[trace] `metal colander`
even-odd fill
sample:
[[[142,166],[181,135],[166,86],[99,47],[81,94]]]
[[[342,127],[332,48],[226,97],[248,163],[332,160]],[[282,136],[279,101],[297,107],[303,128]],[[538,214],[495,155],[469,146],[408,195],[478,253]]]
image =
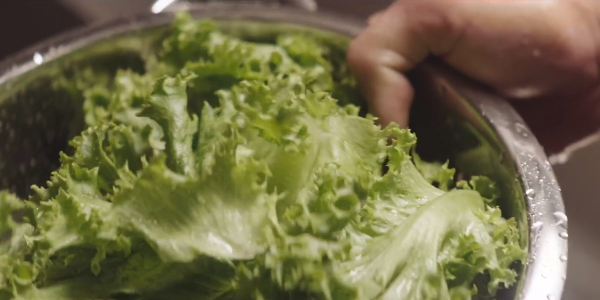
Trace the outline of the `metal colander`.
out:
[[[49,174],[58,168],[60,163],[58,154],[62,151],[69,152],[69,141],[84,128],[82,109],[83,105],[83,95],[64,86],[61,82],[73,80],[82,66],[92,66],[114,72],[120,68],[142,68],[142,61],[139,52],[117,47],[113,53],[91,51],[85,58],[73,60],[68,59],[41,66],[36,71],[9,79],[7,75],[20,69],[14,66],[1,77],[0,96],[0,175],[0,189],[7,189],[23,198],[28,196],[32,185],[43,185],[49,178]],[[48,57],[44,57],[36,51],[30,59],[34,65],[41,65],[49,61]],[[56,47],[53,51],[61,52]]]
[[[28,194],[30,184],[42,184],[49,178],[48,174],[59,166],[57,153],[65,149],[69,140],[73,135],[72,124],[64,121],[71,119],[75,123],[79,122],[73,116],[77,116],[78,110],[69,95],[51,90],[49,82],[40,82],[35,88],[20,91],[9,98],[3,100],[0,110],[0,168],[0,189],[8,189],[22,197]]]
[[[459,171],[472,175],[485,175],[496,181],[501,189],[501,205],[506,215],[516,218],[523,237],[522,244],[529,249],[530,262],[520,268],[519,284],[513,289],[504,291],[499,299],[560,299],[566,270],[566,261],[567,241],[560,236],[566,236],[566,218],[560,190],[544,152],[523,121],[507,103],[488,91],[449,71],[431,60],[417,69],[411,76],[416,99],[411,118],[411,126],[419,138],[418,150],[425,158],[451,159]],[[32,184],[43,184],[58,166],[59,151],[69,151],[68,141],[83,129],[82,96],[57,84],[60,78],[71,80],[88,65],[114,72],[120,68],[143,69],[143,54],[153,47],[165,31],[172,18],[171,12],[122,19],[72,32],[48,41],[0,64],[0,188],[9,189],[24,198],[28,195]],[[317,29],[333,38],[348,40],[360,32],[364,26],[363,22],[331,15],[275,5],[259,4],[244,4],[228,2],[179,6],[197,18],[209,17],[219,21],[221,26],[233,33],[256,38],[264,38],[283,30],[296,30]]]

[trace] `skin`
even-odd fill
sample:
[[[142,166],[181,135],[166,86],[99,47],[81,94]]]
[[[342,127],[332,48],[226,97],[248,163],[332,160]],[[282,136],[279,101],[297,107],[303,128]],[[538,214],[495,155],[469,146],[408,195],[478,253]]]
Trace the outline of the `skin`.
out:
[[[384,11],[373,16],[364,32],[355,39],[348,50],[348,61],[373,112],[384,125],[392,121],[407,127],[413,91],[404,74],[414,68],[430,56],[437,56],[457,71],[491,88],[509,100],[527,123],[549,154],[559,153],[569,146],[596,132],[600,127],[600,1],[566,0],[398,0]]]

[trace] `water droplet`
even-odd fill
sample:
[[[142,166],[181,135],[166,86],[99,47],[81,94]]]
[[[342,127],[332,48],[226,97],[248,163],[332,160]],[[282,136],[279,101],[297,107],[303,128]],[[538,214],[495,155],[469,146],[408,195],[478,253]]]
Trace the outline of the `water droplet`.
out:
[[[536,243],[540,240],[541,236],[540,232],[543,228],[543,223],[538,221],[532,224],[532,233],[534,234],[533,241],[535,243]]]
[[[569,236],[567,232],[560,232],[559,235],[560,238],[564,239],[568,239],[568,235]]]
[[[526,192],[527,197],[531,200],[532,199],[535,197],[536,193],[534,189],[527,189]]]
[[[555,212],[554,215],[556,219],[556,223],[553,225],[559,225],[563,227],[563,228],[567,228],[567,224],[568,220],[567,216],[562,212]]]
[[[521,123],[517,122],[515,124],[515,130],[523,137],[528,137],[528,131],[525,125]]]
[[[411,274],[413,279],[415,280],[419,279],[419,276],[418,272],[412,272],[412,274]]]
[[[565,262],[566,262],[568,258],[567,257],[566,255],[562,255],[559,257],[560,261]]]
[[[541,275],[542,278],[547,278],[547,273],[543,272]]]
[[[547,294],[547,299],[550,300],[554,300],[554,297],[553,296],[549,294],[548,296]]]
[[[38,52],[36,52],[33,56],[33,61],[35,64],[40,65],[44,62],[44,59],[42,55]]]

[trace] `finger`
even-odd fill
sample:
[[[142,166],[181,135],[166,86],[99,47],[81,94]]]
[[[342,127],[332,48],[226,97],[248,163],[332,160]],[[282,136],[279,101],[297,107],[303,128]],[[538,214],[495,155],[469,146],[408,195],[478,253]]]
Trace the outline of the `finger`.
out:
[[[395,3],[385,11],[377,14],[370,19],[370,26],[353,41],[348,50],[348,61],[351,69],[358,80],[361,91],[368,102],[371,110],[379,119],[384,126],[393,121],[404,127],[408,125],[408,117],[413,95],[413,91],[404,73],[410,70],[427,58],[431,54],[441,55],[451,48],[456,36],[453,32],[457,32],[455,22],[443,3],[435,2],[427,2],[419,3],[411,1],[404,2],[400,1]]]
[[[378,19],[380,19],[384,12],[385,11],[380,11],[373,14],[368,18],[367,23],[370,25],[376,22],[377,22]]]

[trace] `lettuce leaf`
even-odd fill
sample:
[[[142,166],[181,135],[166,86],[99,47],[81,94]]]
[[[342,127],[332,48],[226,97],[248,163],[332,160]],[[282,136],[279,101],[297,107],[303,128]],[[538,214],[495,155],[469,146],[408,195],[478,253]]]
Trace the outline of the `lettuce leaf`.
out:
[[[392,127],[387,131],[396,137],[394,144],[387,148],[389,171],[375,180],[372,184],[365,203],[345,225],[339,229],[335,239],[326,239],[314,233],[283,234],[277,242],[244,273],[247,287],[259,287],[259,290],[250,289],[265,299],[287,297],[291,294],[291,299],[313,298],[318,299],[471,299],[480,293],[475,284],[480,278],[490,278],[483,294],[495,295],[499,288],[510,286],[516,282],[517,272],[510,267],[514,262],[525,258],[525,251],[520,247],[515,221],[503,219],[498,208],[488,206],[488,201],[471,188],[446,192],[434,187],[421,175],[408,154],[417,139],[409,132]],[[487,182],[477,177],[471,182]],[[308,211],[311,215],[319,212]]]
[[[158,49],[146,57],[146,71],[142,74],[120,69],[112,78],[105,72],[86,68],[75,81],[58,81],[72,93],[81,93],[87,128],[71,141],[72,155],[61,154],[61,167],[51,174],[47,184],[33,188],[34,194],[24,201],[7,192],[0,192],[0,300],[184,300],[316,299],[339,300],[404,299],[465,299],[494,297],[499,289],[515,284],[517,275],[511,265],[525,258],[514,219],[504,219],[495,201],[501,196],[496,185],[486,177],[474,176],[467,181],[454,182],[454,170],[443,164],[422,161],[414,151],[417,139],[411,131],[392,125],[381,129],[370,115],[363,116],[355,104],[358,91],[338,48],[318,35],[287,32],[256,42],[225,34],[209,21],[194,22],[189,15],[179,14]]]

